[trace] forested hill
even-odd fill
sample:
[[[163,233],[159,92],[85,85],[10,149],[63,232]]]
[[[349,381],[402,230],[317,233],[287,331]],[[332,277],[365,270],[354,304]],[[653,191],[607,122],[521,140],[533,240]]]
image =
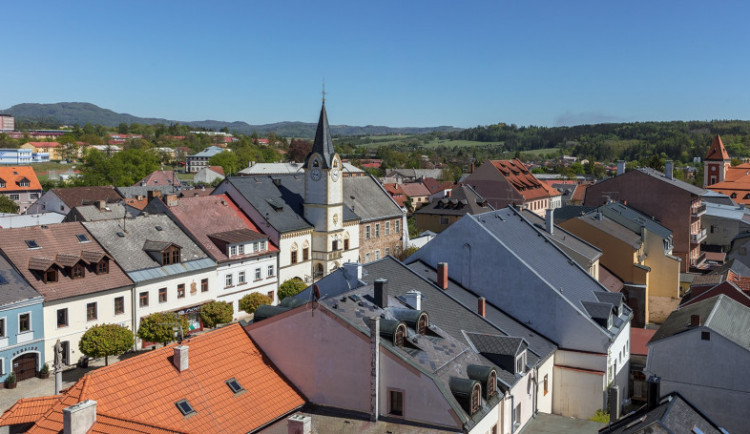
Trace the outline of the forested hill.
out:
[[[229,122],[212,120],[198,121],[178,121],[159,118],[143,118],[102,108],[90,103],[68,102],[50,104],[41,104],[31,103],[19,104],[1,111],[14,116],[19,121],[35,124],[40,128],[62,125],[72,125],[77,124],[82,126],[88,123],[95,125],[114,127],[122,123],[127,124],[137,123],[150,125],[155,124],[180,124],[217,131],[225,128],[229,131],[248,135],[254,132],[263,135],[273,132],[280,136],[295,137],[314,137],[317,123],[291,122],[282,122],[270,124],[252,125],[245,122]],[[418,128],[392,128],[384,126],[365,126],[331,125],[332,134],[339,135],[423,134],[434,132],[445,132],[456,131],[459,129],[446,126]]]
[[[520,127],[514,125],[500,124],[477,127],[449,133],[439,133],[441,137],[463,140],[502,143],[507,150],[518,151],[552,148],[564,148],[567,154],[591,157],[599,161],[610,161],[616,158],[622,158],[628,160],[637,160],[654,155],[658,155],[686,162],[691,160],[695,156],[704,157],[715,135],[720,135],[730,155],[734,157],[750,157],[750,121],[734,120],[716,120],[714,121],[687,121],[618,123],[547,128],[534,126]]]

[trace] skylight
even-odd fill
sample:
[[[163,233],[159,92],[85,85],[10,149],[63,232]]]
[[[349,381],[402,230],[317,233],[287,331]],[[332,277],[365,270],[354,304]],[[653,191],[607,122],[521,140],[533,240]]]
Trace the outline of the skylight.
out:
[[[117,236],[119,237],[123,237],[126,235],[122,232],[117,232]]]
[[[237,393],[244,390],[244,389],[238,382],[235,378],[232,378],[228,380],[227,379],[226,383],[232,391],[232,392],[236,394]]]
[[[161,226],[157,226],[159,225],[155,226],[155,229],[158,231],[162,231],[163,229],[163,227]]]
[[[88,242],[90,241],[85,234],[77,234],[76,236],[79,242],[79,243],[83,243]]]
[[[175,403],[177,407],[183,415],[187,416],[196,412],[192,406],[191,406],[187,400],[183,399]]]
[[[35,240],[25,240],[26,245],[31,249],[40,248],[40,247]]]

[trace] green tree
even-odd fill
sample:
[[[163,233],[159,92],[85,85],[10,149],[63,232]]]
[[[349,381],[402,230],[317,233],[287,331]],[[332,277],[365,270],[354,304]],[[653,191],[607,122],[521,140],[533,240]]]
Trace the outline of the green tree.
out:
[[[180,316],[173,312],[156,312],[142,319],[140,325],[137,335],[143,340],[149,342],[158,342],[164,345],[176,339],[174,327],[181,326],[183,332],[183,336],[189,332],[189,327],[187,319],[184,315]]]
[[[280,284],[278,292],[279,300],[283,300],[284,298],[293,296],[299,293],[304,290],[307,286],[304,282],[298,279],[290,279]]]
[[[239,309],[251,314],[255,312],[257,308],[261,305],[268,305],[272,304],[271,298],[263,294],[255,292],[244,296],[239,302]]]
[[[238,171],[238,159],[234,152],[227,150],[215,155],[209,159],[209,166],[221,166],[225,174],[229,175],[234,174]]]
[[[404,261],[405,260],[419,249],[415,246],[411,246],[401,251],[399,255],[397,257],[400,261]]]
[[[0,212],[4,213],[8,213],[17,214],[19,210],[19,206],[12,200],[6,196],[0,193]]]
[[[108,357],[118,355],[132,348],[134,344],[134,336],[132,331],[126,327],[115,324],[103,324],[90,327],[81,338],[79,342],[79,349],[86,356],[94,358],[105,357],[105,365],[108,365]]]
[[[128,186],[132,185],[160,167],[158,156],[153,153],[143,149],[131,148],[118,153],[108,159],[105,154],[91,148],[84,158],[84,162],[80,169],[84,185],[105,185]]]
[[[204,304],[201,308],[200,316],[204,326],[212,328],[219,324],[228,323],[232,321],[233,315],[233,307],[231,303],[220,301],[215,301]]]

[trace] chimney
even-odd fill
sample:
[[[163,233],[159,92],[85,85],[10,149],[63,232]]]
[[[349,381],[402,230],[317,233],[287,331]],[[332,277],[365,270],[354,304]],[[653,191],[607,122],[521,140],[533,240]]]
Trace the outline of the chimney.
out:
[[[667,160],[665,163],[665,176],[669,179],[673,179],[673,176],[674,164],[672,160]]]
[[[485,317],[486,307],[486,301],[484,297],[479,297],[477,301],[477,313],[483,317]]]
[[[311,434],[312,430],[311,417],[306,415],[300,414],[296,414],[291,416],[287,419],[288,423],[288,434]]]
[[[166,205],[169,207],[173,207],[178,205],[178,202],[177,195],[173,194],[167,194],[165,197],[166,201]]]
[[[407,304],[412,308],[416,310],[421,310],[421,292],[416,290],[409,290],[404,297]]]
[[[88,433],[96,422],[96,416],[97,402],[93,400],[86,400],[69,407],[63,409],[63,421],[64,425],[63,434],[84,434]]]
[[[106,201],[104,200],[100,200],[96,202],[98,203],[97,204],[98,210],[103,211],[106,207]]]
[[[693,314],[690,318],[690,327],[697,327],[701,325],[701,319],[700,315]]]
[[[157,197],[161,197],[161,191],[159,190],[149,190],[147,193],[147,198],[148,202],[151,202],[152,199]]]
[[[281,186],[281,179],[279,178],[273,178],[273,182],[275,186]]]
[[[387,308],[388,290],[388,280],[386,279],[380,278],[374,281],[374,300],[375,304],[381,308]]]
[[[546,212],[546,226],[547,232],[551,235],[555,234],[554,233],[554,209],[547,209]]]
[[[617,171],[616,175],[618,176],[624,174],[625,172],[625,161],[621,160],[620,159],[617,163]]]
[[[475,165],[475,164],[473,161],[471,164],[471,168],[470,173],[474,173]]]
[[[438,263],[437,278],[437,284],[441,289],[446,290],[448,289],[448,264],[449,263],[445,262]]]
[[[658,406],[660,398],[660,377],[652,376],[648,378],[647,383],[648,387],[647,392],[647,409],[652,410]]]
[[[380,316],[375,316],[370,318],[369,324],[370,328],[371,365],[370,392],[370,420],[373,422],[377,422],[379,415],[379,357],[380,353],[379,349],[380,345]]]
[[[183,372],[187,370],[189,366],[188,361],[188,345],[179,345],[174,347],[173,363],[179,372]]]
[[[360,282],[362,278],[362,265],[357,262],[346,262],[343,266],[344,270],[344,274],[346,278],[350,288],[356,288],[360,286]]]

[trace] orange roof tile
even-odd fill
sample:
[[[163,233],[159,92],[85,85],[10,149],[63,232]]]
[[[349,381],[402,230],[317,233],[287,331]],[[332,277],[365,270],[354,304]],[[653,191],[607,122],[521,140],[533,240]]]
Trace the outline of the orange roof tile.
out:
[[[306,401],[265,358],[238,323],[182,341],[189,349],[189,368],[181,373],[172,364],[174,344],[92,371],[79,380],[35,425],[29,432],[61,431],[62,427],[62,409],[81,401],[89,399],[97,401],[97,413],[108,416],[106,420],[97,422],[92,432],[97,432],[98,423],[113,423],[123,432],[127,431],[126,423],[138,424],[146,433],[164,429],[191,432],[249,432],[275,420],[301,407]],[[197,412],[187,417],[178,410],[175,403],[185,398]],[[234,394],[225,382],[234,377],[245,390]],[[159,426],[152,425],[152,421],[158,421]],[[155,429],[146,429],[150,425]]]
[[[0,426],[4,426],[29,423],[37,421],[43,415],[50,410],[53,405],[58,402],[62,395],[49,396],[30,398],[24,398],[19,400],[10,408],[4,412],[0,418]]]
[[[41,185],[32,167],[28,166],[4,166],[0,168],[0,180],[4,181],[5,185],[4,187],[0,187],[0,192],[23,191],[32,190],[42,190]],[[24,179],[26,179],[30,182],[28,187],[22,187],[18,184]]]
[[[491,163],[503,176],[524,198],[524,200],[534,200],[549,197],[550,194],[544,186],[528,169],[524,163],[517,159],[512,160],[490,160]]]
[[[61,146],[60,143],[56,142],[28,142],[25,144],[29,144],[37,148],[55,148]]]
[[[710,161],[721,161],[730,159],[721,139],[718,134],[714,139],[714,140],[706,155],[705,160]]]
[[[587,186],[582,184],[583,185],[578,185],[571,196],[570,202],[578,202],[583,203],[585,199],[585,195]]]

